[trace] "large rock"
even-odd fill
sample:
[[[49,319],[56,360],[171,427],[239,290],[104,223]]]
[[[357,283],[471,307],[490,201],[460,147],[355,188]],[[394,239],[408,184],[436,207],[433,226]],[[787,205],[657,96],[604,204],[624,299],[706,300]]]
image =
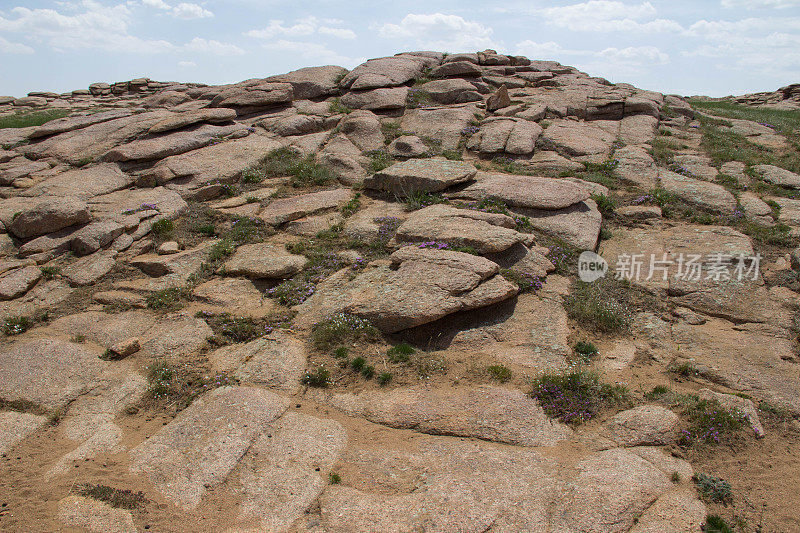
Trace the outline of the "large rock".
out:
[[[423,91],[435,102],[446,105],[474,101],[481,101],[482,97],[476,90],[476,86],[463,79],[448,79],[429,82],[417,87],[418,91]]]
[[[189,131],[174,132],[161,136],[138,140],[116,147],[103,155],[103,160],[111,162],[150,161],[158,160],[192,151],[214,144],[220,139],[233,134],[247,134],[248,132],[245,127],[240,125],[226,126],[203,125]]]
[[[381,124],[376,115],[370,111],[362,110],[358,110],[346,115],[338,124],[339,130],[346,135],[360,151],[367,151],[378,150],[384,148],[384,138],[381,128]]]
[[[210,392],[196,400],[171,422],[130,452],[130,468],[133,473],[146,476],[164,496],[181,508],[188,510],[196,508],[208,489],[223,483],[245,453],[262,432],[287,409],[289,401],[267,391],[244,387],[224,387]]]
[[[518,292],[517,286],[507,281],[503,277],[490,273],[497,268],[495,264],[485,259],[461,253],[432,250],[421,250],[415,254],[410,250],[393,257],[398,266],[396,270],[381,267],[369,270],[355,278],[344,291],[345,311],[367,319],[384,332],[391,333],[428,323],[453,313],[487,306],[512,297]],[[439,264],[438,257],[450,258],[449,264]]]
[[[228,372],[242,383],[263,386],[291,394],[297,392],[300,386],[301,379],[306,367],[306,351],[303,343],[289,334],[278,331],[264,336],[245,344],[236,344],[223,347],[209,354],[208,358],[216,370]]]
[[[483,199],[499,200],[509,206],[539,209],[562,209],[588,199],[590,195],[587,189],[569,181],[549,178],[500,174],[492,174],[481,172],[476,175],[476,182],[458,193],[457,196],[476,200]]]
[[[72,131],[111,120],[127,117],[133,114],[131,110],[123,109],[112,110],[84,115],[72,116],[50,121],[38,127],[28,136],[32,139],[39,138]]]
[[[492,117],[483,122],[479,131],[471,137],[467,145],[469,149],[478,151],[484,154],[508,153],[514,155],[527,155],[533,152],[537,141],[543,130],[537,123],[526,120],[512,117]]]
[[[441,158],[434,158],[430,159],[413,159],[396,163],[364,180],[364,187],[387,191],[399,196],[411,196],[420,192],[439,192],[455,185],[469,181],[474,177],[477,171],[471,164],[459,161],[452,161]]]
[[[396,240],[403,242],[419,242],[434,241],[474,247],[479,253],[491,253],[502,252],[517,243],[525,241],[525,237],[514,229],[516,225],[513,219],[505,215],[466,209],[459,209],[440,204],[424,208],[411,214],[405,222],[397,229]]]
[[[531,209],[516,207],[511,209],[527,218],[534,228],[545,233],[563,240],[570,245],[583,250],[592,250],[596,247],[602,223],[602,216],[593,200],[586,200],[564,209],[556,210]]]
[[[225,90],[212,99],[209,107],[235,108],[239,114],[246,114],[267,108],[289,104],[294,98],[292,85],[287,83],[260,82],[254,85],[246,84],[234,86]]]
[[[262,529],[268,531],[286,531],[306,513],[328,485],[330,472],[346,447],[347,437],[345,429],[338,423],[332,420],[325,420],[290,411],[271,425],[267,433],[256,440],[241,463],[239,481],[242,500],[239,509],[239,517],[245,519],[256,517],[260,519]]]
[[[666,191],[675,195],[685,202],[701,207],[726,214],[732,214],[737,204],[735,197],[723,186],[692,178],[666,170],[660,170],[660,184]]]
[[[285,246],[266,243],[257,243],[239,247],[233,256],[224,263],[223,268],[224,272],[229,275],[241,275],[253,278],[288,278],[305,268],[308,261],[304,256],[292,254],[286,251]]]
[[[391,57],[372,59],[358,66],[348,73],[340,82],[340,87],[354,91],[398,86],[405,84],[421,74],[425,62],[408,56]]]
[[[95,499],[74,495],[70,495],[58,502],[58,518],[65,525],[90,531],[94,533],[136,533],[137,529],[130,512],[120,508],[116,508]]]
[[[274,200],[261,210],[258,216],[268,224],[277,226],[292,221],[326,210],[340,207],[348,202],[352,195],[350,189],[339,188]]]
[[[432,138],[441,142],[442,149],[453,150],[458,149],[465,131],[470,125],[471,121],[476,119],[475,114],[478,110],[474,103],[455,107],[440,107],[420,109],[411,109],[406,112],[401,120],[401,131],[411,133],[423,138]]]
[[[338,80],[344,75],[348,73],[347,69],[337,66],[329,66],[311,67],[303,68],[284,74],[273,76],[266,79],[269,81],[281,82],[290,84],[293,88],[293,95],[295,99],[311,99],[338,93]]]
[[[386,111],[390,110],[401,109],[405,107],[409,89],[406,87],[393,87],[389,88],[380,88],[372,90],[356,92],[350,92],[341,97],[341,103],[353,109],[361,109],[375,111]]]
[[[102,164],[83,169],[71,170],[58,174],[43,181],[24,191],[22,195],[27,197],[50,196],[63,197],[67,196],[87,200],[95,196],[107,194],[133,185],[134,179],[121,171],[117,165],[111,164]]]
[[[566,156],[606,155],[610,153],[612,144],[616,139],[616,135],[598,126],[596,122],[590,123],[579,122],[571,120],[555,120],[545,129],[537,144],[543,149],[556,151]]]
[[[235,110],[222,108],[206,108],[195,111],[190,111],[176,114],[172,116],[168,117],[152,126],[147,132],[151,134],[157,134],[179,129],[196,124],[206,122],[215,124],[229,122],[235,119],[237,115]]]
[[[762,165],[753,166],[753,170],[764,180],[777,185],[795,188],[800,188],[800,175],[797,174],[773,165]]]
[[[11,411],[0,412],[0,456],[3,455],[19,442],[42,427],[47,423],[47,417],[30,414]]]
[[[548,418],[536,401],[523,393],[490,386],[482,386],[474,388],[438,390],[421,387],[394,390],[388,393],[373,391],[356,394],[326,394],[322,400],[352,415],[395,428],[412,429],[428,434],[462,436],[525,446],[552,446],[569,437],[572,433],[569,428]]]
[[[644,405],[616,414],[605,426],[604,434],[618,445],[625,446],[656,445],[668,445],[674,442],[677,432],[679,420],[677,415],[669,410],[657,405]]]
[[[42,277],[41,269],[35,266],[27,266],[22,268],[16,269],[4,274],[0,278],[0,300],[11,300],[20,297],[29,291]]]
[[[51,197],[37,202],[31,207],[21,212],[13,220],[9,229],[16,236],[24,239],[40,235],[51,233],[70,226],[88,223],[91,218],[87,204],[79,199],[72,197],[55,198]]]
[[[433,68],[430,73],[430,76],[434,78],[461,77],[478,77],[482,75],[482,69],[472,62],[466,61],[445,62],[443,65]]]
[[[95,354],[90,352],[80,345],[51,339],[41,339],[33,341],[18,343],[0,353],[0,397],[10,401],[26,401],[51,409],[59,409],[87,390],[106,365]]]

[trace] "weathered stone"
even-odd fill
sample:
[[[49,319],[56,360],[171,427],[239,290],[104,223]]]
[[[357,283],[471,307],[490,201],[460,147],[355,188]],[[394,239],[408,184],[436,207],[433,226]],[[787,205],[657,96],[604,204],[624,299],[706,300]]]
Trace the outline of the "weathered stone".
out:
[[[548,418],[536,401],[523,393],[490,386],[481,386],[474,388],[446,390],[432,390],[425,387],[397,389],[388,393],[373,391],[356,394],[332,394],[322,396],[323,401],[344,411],[351,416],[356,416],[394,428],[413,429],[427,434],[461,436],[525,446],[552,446],[569,437],[571,433],[569,428]]]
[[[72,197],[57,198],[51,197],[37,202],[31,207],[21,212],[12,222],[9,228],[12,233],[21,238],[28,238],[51,233],[70,226],[87,223],[91,218],[87,204],[79,199]]]
[[[87,200],[93,197],[110,193],[128,187],[134,183],[134,179],[122,172],[117,165],[109,164],[102,164],[83,169],[72,170],[60,173],[37,184],[23,192],[22,196],[30,197],[49,196],[63,197],[67,196]]]
[[[224,263],[223,270],[228,275],[241,275],[253,278],[287,278],[304,269],[308,261],[304,256],[292,254],[286,251],[285,246],[266,243],[258,243],[239,247],[233,256]]]
[[[293,86],[287,83],[272,83],[266,82],[251,86],[235,86],[224,91],[212,99],[209,107],[224,107],[237,109],[238,114],[246,114],[261,109],[287,104],[293,99]]]
[[[795,188],[800,188],[800,175],[794,173],[773,165],[765,165],[757,165],[752,168],[762,179],[771,183],[778,185]]]
[[[42,427],[47,423],[47,417],[30,414],[11,411],[0,412],[0,455],[4,455],[8,451],[17,444]]]
[[[406,157],[408,158],[424,156],[430,153],[431,149],[418,137],[413,135],[403,135],[392,141],[388,147],[389,154],[396,157]]]
[[[376,115],[370,111],[362,110],[358,110],[346,115],[338,124],[339,130],[347,136],[360,151],[367,151],[378,150],[384,148],[384,137],[381,131],[381,124]]]
[[[111,162],[154,161],[189,152],[212,145],[229,136],[242,136],[248,134],[248,130],[242,125],[226,126],[203,125],[188,131],[173,132],[161,136],[138,140],[118,146],[103,155],[102,160]]]
[[[16,269],[4,274],[0,278],[0,300],[9,300],[17,298],[28,292],[42,277],[42,272],[37,266],[27,266],[22,268]]]
[[[615,135],[598,126],[596,122],[586,123],[569,120],[555,120],[545,129],[537,144],[544,150],[553,150],[567,156],[608,155],[611,150],[611,145],[617,139]]]
[[[360,92],[350,92],[341,97],[341,101],[344,105],[354,109],[362,109],[374,111],[380,111],[397,109],[401,109],[405,107],[409,89],[406,87],[394,87],[390,88],[381,88]]]
[[[584,250],[592,250],[596,247],[602,223],[602,217],[594,200],[587,200],[560,210],[553,210],[531,209],[517,207],[512,210],[528,218],[531,225],[538,230],[561,239],[571,245]]]
[[[352,195],[350,189],[336,189],[304,194],[292,197],[274,200],[261,210],[258,216],[268,224],[277,226],[306,216],[326,210],[340,207],[349,201]]]
[[[433,68],[430,73],[430,77],[436,78],[457,77],[478,77],[482,75],[482,70],[474,63],[467,61],[455,61],[453,62],[449,62],[437,67]]]
[[[259,385],[293,394],[298,391],[303,373],[306,367],[306,351],[302,342],[286,333],[276,331],[245,344],[239,344],[223,347],[209,354],[208,357],[215,369],[230,373],[242,383]]]
[[[348,73],[340,82],[341,87],[353,91],[398,86],[409,82],[420,74],[424,65],[423,61],[408,56],[372,59],[358,66]]]
[[[434,158],[430,159],[413,159],[396,163],[364,180],[364,187],[387,191],[400,196],[409,196],[419,192],[438,192],[458,184],[470,181],[475,175],[477,171],[471,164],[458,161],[450,161],[443,158]]]
[[[157,134],[179,129],[195,124],[205,122],[216,124],[228,122],[234,120],[237,115],[235,110],[222,108],[208,108],[199,110],[181,113],[168,117],[152,126],[147,132],[151,134]]]
[[[603,434],[619,445],[624,446],[657,445],[668,445],[673,442],[677,434],[679,420],[677,415],[669,410],[657,405],[644,405],[617,414],[607,423]]]
[[[737,206],[736,199],[723,186],[691,178],[666,170],[660,170],[660,185],[668,192],[674,194],[686,202],[708,209],[726,214],[731,214]]]
[[[92,285],[112,270],[116,263],[117,252],[112,250],[98,252],[79,259],[64,269],[63,273],[73,285],[81,286]]]
[[[475,119],[474,114],[478,111],[474,104],[455,107],[444,107],[420,109],[411,109],[406,112],[401,120],[401,130],[406,133],[414,134],[422,138],[433,138],[441,141],[441,149],[453,150],[458,149],[462,138],[462,132],[469,126],[471,121]]]
[[[445,105],[458,103],[462,103],[482,100],[482,96],[476,91],[475,85],[463,79],[449,79],[432,81],[415,88],[415,90],[424,92],[433,101]]]
[[[95,499],[82,497],[77,495],[71,495],[59,501],[58,512],[59,520],[65,525],[78,528],[83,528],[94,533],[136,533],[137,529],[130,512],[123,509],[113,507]]]
[[[524,236],[513,229],[516,225],[512,219],[506,215],[455,208],[439,204],[427,207],[411,214],[405,222],[398,228],[396,236],[398,241],[411,242],[435,241],[474,247],[479,253],[493,253],[500,252],[524,240]]]
[[[183,509],[190,510],[196,508],[208,489],[224,482],[232,470],[259,435],[287,409],[288,401],[264,390],[244,387],[224,387],[212,391],[197,399],[165,427],[130,452],[131,470],[134,474],[145,475],[157,487],[164,496]]]
[[[65,405],[87,390],[91,382],[96,378],[105,365],[95,355],[79,345],[51,339],[41,339],[33,341],[19,343],[0,353],[0,397],[10,401],[21,400],[35,403],[50,409],[57,409]]]
[[[206,259],[211,247],[217,242],[213,240],[204,242],[196,247],[175,254],[163,256],[156,254],[146,254],[133,258],[130,262],[131,266],[138,268],[147,274],[154,277],[164,276],[170,274],[177,274],[185,278],[198,271],[201,265]]]
[[[486,106],[487,111],[491,112],[511,105],[511,100],[506,87],[505,84],[500,86],[498,90],[487,99]]]
[[[533,152],[536,143],[543,130],[538,124],[522,119],[511,117],[494,117],[484,121],[481,125],[481,129],[471,137],[467,144],[468,148],[485,154],[489,154],[505,152],[514,155],[525,155]]]
[[[510,206],[540,209],[560,209],[565,208],[588,199],[590,195],[587,190],[566,180],[528,176],[522,176],[502,174],[490,174],[481,172],[476,175],[476,182],[455,195],[476,200],[485,199],[498,200]]]
[[[303,68],[284,74],[269,77],[266,81],[271,81],[289,83],[293,89],[293,97],[296,99],[311,99],[327,95],[336,94],[338,91],[337,81],[344,75],[348,73],[346,69],[336,66],[323,66],[319,67],[311,67]]]

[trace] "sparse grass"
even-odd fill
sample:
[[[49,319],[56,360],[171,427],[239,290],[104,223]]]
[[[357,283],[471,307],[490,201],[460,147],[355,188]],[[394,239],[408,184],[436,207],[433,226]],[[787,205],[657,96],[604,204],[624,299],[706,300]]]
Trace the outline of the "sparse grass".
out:
[[[400,121],[386,121],[381,124],[381,130],[384,136],[385,140],[385,144],[389,144],[397,138],[402,136],[403,134]]]
[[[599,210],[604,217],[608,217],[613,216],[616,207],[616,203],[611,197],[601,194],[591,194],[591,198],[595,201]]]
[[[778,223],[770,227],[759,225],[747,220],[741,220],[735,227],[752,238],[759,243],[790,248],[796,247],[798,243],[798,238],[790,234],[791,228],[787,225],[782,223]]]
[[[316,287],[314,283],[307,281],[301,277],[296,277],[282,282],[267,291],[267,296],[271,298],[275,298],[282,304],[288,307],[298,305],[314,294]]]
[[[609,279],[602,279],[592,283],[586,283],[578,281],[574,284],[572,292],[564,301],[568,316],[582,325],[606,333],[619,333],[627,330],[630,322],[630,312],[626,305],[620,301],[619,294],[623,284]]]
[[[772,149],[752,143],[744,136],[723,128],[711,124],[708,118],[700,117],[703,135],[701,146],[711,158],[715,167],[730,161],[739,161],[751,166],[762,164],[768,164],[777,166],[793,172],[800,172],[800,151],[795,147],[787,149]]]
[[[484,212],[503,214],[513,219],[517,226],[516,230],[528,232],[532,231],[533,227],[528,217],[521,216],[509,210],[507,205],[501,201],[492,199],[485,198],[475,202],[469,202],[465,204],[459,204],[458,207]]]
[[[575,353],[587,359],[589,359],[598,355],[599,355],[599,350],[593,343],[585,341],[580,341],[575,344],[574,348]]]
[[[336,181],[337,177],[333,171],[326,166],[316,163],[312,155],[304,156],[289,148],[284,147],[272,151],[257,165],[247,171],[262,174],[266,177],[279,177],[286,176],[290,177],[290,185],[298,188],[320,186]]]
[[[407,94],[406,103],[406,107],[410,109],[419,108],[424,108],[435,103],[430,94],[425,89],[419,88],[410,88]]]
[[[367,362],[365,358],[361,356],[360,356],[353,359],[350,364],[352,369],[359,372],[365,367]]]
[[[172,365],[164,361],[157,361],[150,364],[146,369],[148,383],[147,396],[150,400],[164,406],[173,406],[179,411],[190,405],[193,400],[200,395],[215,388],[238,384],[238,380],[225,373],[210,374],[189,365]]]
[[[366,154],[369,159],[368,170],[374,173],[380,172],[393,164],[394,160],[389,153],[382,150],[374,150]]]
[[[513,376],[513,372],[508,368],[502,365],[492,365],[487,367],[487,371],[489,375],[492,379],[497,381],[501,383],[505,383],[509,381]]]
[[[330,350],[335,346],[362,341],[370,342],[379,339],[380,332],[367,320],[344,313],[337,313],[330,318],[313,325],[311,337],[313,346],[321,351]]]
[[[387,357],[391,363],[405,363],[409,361],[411,356],[416,353],[416,349],[408,343],[401,343],[387,350]]]
[[[342,216],[346,218],[354,214],[360,208],[361,204],[361,193],[356,192],[351,200],[341,208],[340,213],[341,211]]]
[[[366,379],[372,379],[375,375],[375,370],[374,366],[370,365],[365,365],[361,370],[361,372],[362,376]]]
[[[162,239],[167,238],[171,236],[174,230],[174,224],[171,220],[163,218],[156,221],[152,224],[151,230],[153,234],[157,237]]]
[[[724,519],[717,515],[708,515],[702,530],[706,533],[735,533],[734,529]]]
[[[263,335],[266,331],[264,325],[257,320],[250,317],[239,317],[226,313],[206,318],[206,321],[214,332],[216,338],[225,342],[240,343],[247,342]]]
[[[425,379],[435,374],[443,374],[447,372],[447,362],[443,357],[425,352],[417,352],[413,357],[411,362],[420,378]]]
[[[519,175],[532,175],[535,173],[525,167],[512,158],[504,156],[498,156],[492,159],[492,163],[498,171],[499,170],[505,173]]]
[[[332,100],[329,105],[329,112],[334,115],[339,114],[350,114],[353,110],[349,107],[345,105],[341,102],[341,99],[337,97]]]
[[[55,279],[57,277],[61,274],[60,268],[53,266],[44,266],[40,268],[41,272],[44,279],[49,280]]]
[[[690,378],[695,377],[700,375],[700,373],[695,366],[691,361],[677,362],[677,361],[670,364],[667,369],[667,371],[683,378]]]
[[[393,377],[391,373],[388,372],[384,372],[379,375],[377,379],[380,386],[385,386],[387,385],[392,381]]]
[[[446,149],[441,152],[441,154],[445,159],[450,160],[459,161],[463,160],[463,155],[460,150]]]
[[[500,274],[507,280],[517,285],[521,293],[535,292],[543,287],[543,283],[539,276],[515,269],[500,269]]]
[[[183,307],[184,302],[188,297],[188,292],[185,288],[175,287],[157,291],[147,296],[146,301],[148,309],[167,311],[174,311]]]
[[[12,336],[22,334],[31,328],[34,322],[31,318],[24,316],[12,316],[4,319],[2,325],[2,332],[7,336]]]
[[[431,205],[438,204],[449,203],[443,196],[437,194],[421,191],[413,193],[404,199],[404,206],[406,211],[415,211]]]
[[[24,112],[20,112],[0,117],[0,129],[11,128],[22,128],[34,126],[40,126],[52,120],[63,118],[70,115],[71,109],[47,109],[45,110],[40,110]]]
[[[712,101],[690,100],[690,104],[694,107],[715,115],[737,119],[748,120],[765,125],[769,125],[778,132],[791,138],[800,135],[800,110],[782,110],[759,107],[754,107],[727,101]]]
[[[308,386],[318,388],[325,388],[329,386],[330,382],[330,371],[321,366],[314,372],[306,372],[302,379],[302,383]]]
[[[570,425],[579,425],[595,417],[603,409],[608,406],[624,404],[628,402],[628,391],[620,385],[612,385],[600,382],[598,375],[592,372],[579,370],[566,373],[546,373],[532,380],[532,389],[531,396],[538,400],[543,409],[548,416]]]
[[[682,431],[678,441],[679,444],[686,447],[707,445],[730,444],[742,437],[742,429],[749,427],[748,419],[741,412],[732,412],[724,408],[715,400],[700,399],[692,394],[679,399],[683,407],[682,412],[689,422],[688,428]]]
[[[330,473],[329,474],[329,480],[330,484],[335,485],[340,484],[342,480],[341,481],[341,477],[338,473],[332,472]]]
[[[668,167],[673,163],[673,159],[677,152],[684,147],[684,144],[671,137],[656,137],[651,144],[650,154],[659,166]]]
[[[198,233],[207,237],[212,237],[216,235],[216,228],[214,224],[203,224],[195,226],[194,231]]]
[[[680,474],[676,471],[672,473],[671,478],[670,478],[673,483],[677,484],[681,482],[681,478]]]
[[[706,502],[717,503],[721,503],[727,505],[733,501],[733,496],[730,484],[723,479],[703,473],[697,473],[691,478],[697,488],[699,496]]]
[[[103,485],[86,484],[79,488],[78,493],[82,496],[103,502],[112,507],[121,509],[134,510],[144,505],[147,501],[142,491],[136,492],[125,489],[118,489]]]
[[[652,401],[657,400],[662,400],[668,397],[671,397],[673,393],[668,387],[662,385],[658,385],[644,395],[645,399]]]

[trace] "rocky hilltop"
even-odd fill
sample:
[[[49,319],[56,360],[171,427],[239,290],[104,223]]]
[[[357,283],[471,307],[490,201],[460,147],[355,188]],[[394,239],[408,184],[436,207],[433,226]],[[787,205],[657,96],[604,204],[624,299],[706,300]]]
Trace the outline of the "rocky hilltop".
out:
[[[798,353],[800,186],[797,116],[774,96],[750,96],[723,102],[666,95],[591,76],[567,65],[486,51],[475,53],[410,52],[368,61],[350,71],[336,66],[313,67],[225,86],[155,82],[145,78],[75,91],[0,98],[0,528],[6,531],[377,531],[689,532],[714,530],[786,531],[799,529],[800,379]],[[780,91],[782,102],[797,101],[796,87]]]

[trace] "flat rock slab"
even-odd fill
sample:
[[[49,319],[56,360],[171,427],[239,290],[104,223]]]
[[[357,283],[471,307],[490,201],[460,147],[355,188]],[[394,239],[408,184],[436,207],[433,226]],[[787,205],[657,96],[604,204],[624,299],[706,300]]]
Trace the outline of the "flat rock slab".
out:
[[[232,308],[236,310],[236,315],[249,316],[263,316],[269,314],[274,308],[273,301],[265,297],[264,293],[250,280],[238,278],[219,278],[215,277],[194,289],[193,293],[194,297],[207,305],[220,311]]]
[[[64,269],[63,273],[73,285],[81,286],[92,285],[111,271],[116,264],[117,252],[112,250],[100,251],[77,260]]]
[[[40,268],[36,266],[25,266],[25,267],[13,270],[5,274],[0,277],[0,300],[9,300],[17,298],[28,292],[42,277],[42,273]]]
[[[594,250],[597,244],[602,223],[602,216],[593,200],[589,199],[566,208],[557,210],[533,209],[515,207],[511,209],[519,214],[528,217],[530,223],[535,229],[563,240],[574,247],[584,250]]]
[[[26,401],[51,409],[58,409],[73,400],[88,389],[107,365],[98,358],[97,354],[90,352],[80,345],[52,339],[41,339],[33,341],[17,343],[0,354],[0,397],[10,401]]]
[[[756,165],[752,169],[764,180],[777,185],[795,188],[800,188],[800,175],[797,174],[773,165]]]
[[[401,130],[406,133],[411,133],[423,138],[433,138],[441,141],[442,149],[457,150],[463,138],[463,132],[475,118],[475,114],[479,110],[473,103],[464,106],[452,107],[442,107],[419,109],[411,109],[406,111],[401,120]]]
[[[294,394],[299,389],[302,376],[306,367],[306,351],[303,343],[287,333],[276,331],[247,343],[226,346],[209,353],[208,358],[216,370],[230,373],[242,383],[260,385]]]
[[[153,215],[157,214],[165,218],[173,219],[186,210],[188,205],[179,194],[163,187],[122,190],[93,197],[88,202],[91,213],[95,219],[104,220],[108,219],[123,222],[132,214],[143,213],[149,210]]]
[[[33,139],[72,131],[111,120],[128,117],[133,114],[130,110],[119,109],[85,115],[67,117],[50,121],[38,127],[29,135]]]
[[[617,444],[622,446],[661,445],[668,445],[674,442],[677,435],[679,420],[677,415],[669,410],[657,405],[643,405],[617,414],[607,423],[604,429],[604,434]]]
[[[490,174],[481,172],[476,175],[476,182],[460,192],[455,196],[478,200],[483,199],[498,200],[510,206],[552,210],[565,208],[588,199],[590,195],[587,188],[566,180],[528,176],[522,176],[503,174]]]
[[[410,429],[430,434],[469,437],[524,446],[552,446],[573,434],[569,428],[547,417],[537,402],[521,392],[490,386],[481,386],[476,388],[432,389],[421,387],[398,389],[388,392],[369,391],[358,394],[324,394],[322,400],[340,409],[352,416],[359,416],[373,422],[396,428]]]
[[[477,151],[483,154],[493,154],[506,153],[514,155],[527,155],[533,153],[536,143],[543,131],[539,124],[523,119],[507,117],[491,117],[482,123],[479,131],[471,136],[467,144],[468,149]]]
[[[474,177],[477,171],[471,164],[458,161],[452,161],[440,158],[430,159],[412,159],[396,163],[388,168],[369,177],[364,180],[364,186],[368,188],[387,191],[399,196],[406,197],[421,192],[436,192],[444,190],[455,185],[469,181]]]
[[[241,462],[239,479],[241,498],[239,518],[258,517],[261,521],[261,528],[266,531],[286,531],[303,515],[328,485],[330,471],[343,452],[347,442],[347,433],[339,423],[289,411],[271,425],[255,442]]]
[[[95,166],[63,172],[47,179],[24,191],[21,196],[36,197],[45,195],[54,196],[70,196],[85,200],[93,197],[110,193],[128,187],[134,183],[134,179],[121,171],[117,165],[111,164],[103,164]]]
[[[288,400],[263,390],[245,387],[223,387],[210,392],[197,399],[171,422],[130,452],[131,472],[146,476],[164,496],[183,509],[190,510],[196,508],[208,489],[223,483],[251,445],[288,407]]]
[[[732,214],[737,204],[735,197],[726,189],[720,185],[688,177],[662,169],[659,180],[661,185],[666,191],[675,195],[685,202],[701,207],[726,214]]]
[[[306,257],[287,252],[284,246],[267,243],[252,244],[240,246],[232,257],[224,263],[222,269],[225,274],[235,276],[239,275],[257,279],[264,278],[288,278],[304,269],[308,261]]]
[[[411,213],[403,224],[397,230],[396,239],[401,242],[425,242],[434,241],[447,243],[451,245],[471,246],[480,253],[492,253],[501,252],[520,242],[525,241],[525,236],[515,230],[516,224],[512,218],[502,214],[490,213],[467,209],[460,209],[444,205],[438,204]]]
[[[236,111],[232,109],[220,108],[207,108],[199,110],[176,114],[161,121],[152,126],[147,132],[151,134],[156,134],[171,131],[202,122],[215,123],[223,123],[231,121],[235,119],[237,115]]]
[[[581,122],[570,120],[555,120],[546,128],[539,139],[538,144],[542,149],[556,151],[568,157],[609,154],[613,143],[616,139],[616,135],[600,127],[596,123],[604,121],[596,121],[592,123]]]
[[[437,437],[419,437],[413,450],[377,446],[373,449],[349,451],[340,459],[352,482],[329,486],[320,498],[322,525],[326,531],[524,531],[540,533],[551,531],[589,531],[626,532],[637,523],[649,525],[638,516],[661,497],[669,496],[674,486],[660,466],[669,460],[660,450],[655,450],[644,459],[634,450],[615,449],[576,457],[577,463],[562,464],[531,449],[512,449],[494,444]],[[689,530],[700,525],[691,523],[692,518],[682,515],[675,520]],[[509,498],[518,504],[508,506]]]
[[[519,288],[501,276],[488,274],[468,253],[438,251],[439,254],[457,258],[465,256],[462,261],[454,261],[446,265],[422,255],[415,257],[400,257],[401,262],[395,271],[381,266],[357,276],[346,289],[347,301],[345,311],[367,319],[384,332],[392,333],[430,322],[456,312],[484,307],[515,296]]]
[[[42,427],[47,423],[47,417],[30,414],[11,411],[0,412],[0,455],[3,455],[19,442]]]
[[[9,228],[10,232],[23,239],[51,233],[70,226],[84,224],[92,220],[87,204],[78,198],[70,197],[46,197],[37,201],[30,207],[21,211],[13,220]]]
[[[341,80],[340,86],[354,91],[403,85],[420,74],[424,65],[424,61],[406,56],[400,57],[391,57],[372,59],[356,67]]]
[[[131,513],[123,509],[115,508],[95,499],[72,495],[58,501],[58,518],[65,525],[77,528],[83,528],[94,533],[134,533],[138,531],[134,523]]]
[[[336,189],[305,194],[288,198],[274,200],[262,209],[258,216],[268,224],[277,226],[316,213],[326,210],[340,207],[348,202],[352,196],[351,189],[340,188]]]
[[[150,276],[157,277],[164,276],[170,274],[177,274],[185,278],[198,271],[202,264],[206,260],[211,249],[217,241],[215,240],[206,241],[195,247],[178,253],[169,255],[147,254],[135,257],[130,261],[130,265],[139,269]]]

